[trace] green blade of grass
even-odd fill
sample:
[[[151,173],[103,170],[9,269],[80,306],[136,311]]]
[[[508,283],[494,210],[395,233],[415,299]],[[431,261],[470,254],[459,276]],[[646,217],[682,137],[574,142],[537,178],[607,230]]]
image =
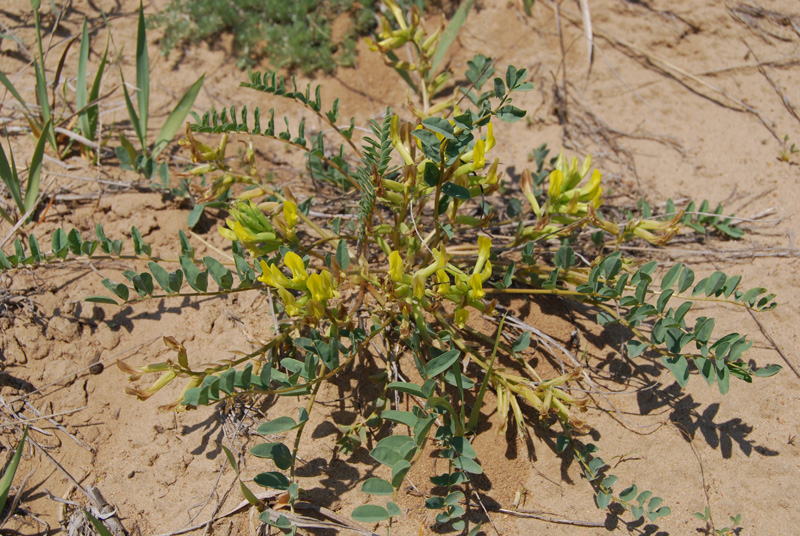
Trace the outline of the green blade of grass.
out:
[[[181,127],[193,104],[204,81],[204,75],[202,75],[187,91],[170,114],[161,129],[155,143],[152,154],[153,158],[157,157],[172,139]]]
[[[0,208],[0,217],[1,217],[7,221],[12,225],[16,223],[11,217],[4,209]]]
[[[99,520],[86,509],[81,509],[85,515],[89,520],[97,531],[100,536],[114,536],[108,528]]]
[[[41,108],[41,114],[42,120],[47,126],[43,126],[41,134],[45,136],[58,155],[58,149],[54,131],[52,127],[51,118],[51,111],[47,93],[47,88],[43,70],[41,69],[38,61],[34,61],[34,65],[36,78],[36,85],[37,99]]]
[[[44,153],[45,137],[43,134],[37,143],[31,162],[27,183],[24,204],[24,213],[28,212],[34,205],[38,197],[42,163]],[[49,120],[43,129],[47,130],[51,126]]]
[[[139,118],[139,130],[142,134],[140,140],[144,139],[142,135],[146,138],[149,109],[149,62],[147,50],[145,21],[142,2],[140,1],[137,36],[136,55],[136,78],[138,90],[137,95],[137,99]],[[143,149],[146,142],[142,141]]]
[[[146,141],[142,131],[138,116],[135,110],[123,78],[122,83],[126,106],[129,116],[129,118],[133,126],[138,139],[139,139],[143,151],[146,151]]]
[[[79,119],[81,134],[89,140],[94,140],[93,133],[90,128],[87,106],[88,102],[86,75],[89,52],[89,42],[86,19],[84,16],[82,31],[77,75],[76,98],[76,103],[79,110],[83,110],[79,115]]]
[[[19,464],[27,435],[28,427],[26,426],[23,431],[22,437],[8,466],[0,482],[0,512],[3,509],[7,500],[11,486]]]
[[[37,43],[39,56],[39,60],[42,62],[42,66],[44,66],[44,56],[43,52],[41,31],[39,14],[38,12],[41,3],[40,0],[30,0],[30,4],[33,11],[34,15]]]
[[[27,115],[30,115],[31,113],[25,101],[18,92],[13,84],[1,70],[0,72],[0,81],[3,85],[22,106],[25,110]]]
[[[109,43],[107,39],[105,50],[96,74],[93,83],[89,96],[89,103],[96,102],[99,98],[100,89],[105,67],[107,62],[107,58]],[[99,114],[99,105],[93,104],[87,111],[87,115],[89,122],[90,131],[96,136],[91,140],[95,141],[98,136],[97,130]]]
[[[233,468],[239,481],[241,490],[247,501],[261,511],[264,507],[257,498],[247,486],[242,481],[239,475],[239,468],[235,458],[230,450],[223,445],[222,448],[230,464]]]
[[[435,76],[437,67],[444,57],[448,49],[457,36],[460,29],[465,22],[469,11],[475,0],[466,0],[461,4],[444,31],[438,44],[432,60],[430,73],[432,78]]]
[[[22,214],[23,212],[24,202],[22,196],[18,177],[15,166],[10,166],[4,150],[0,143],[0,178],[9,190],[15,203]],[[13,163],[13,152],[9,144],[9,154]]]

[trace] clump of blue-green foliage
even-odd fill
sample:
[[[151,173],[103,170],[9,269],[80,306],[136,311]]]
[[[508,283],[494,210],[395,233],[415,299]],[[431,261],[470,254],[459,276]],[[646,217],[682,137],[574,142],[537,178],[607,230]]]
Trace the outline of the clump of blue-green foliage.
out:
[[[266,58],[276,68],[299,69],[306,74],[318,71],[332,72],[338,65],[351,66],[355,58],[355,46],[359,37],[371,33],[377,24],[376,10],[380,4],[378,0],[330,0],[322,2],[317,0],[172,0],[163,11],[149,18],[150,24],[167,29],[160,45],[164,55],[181,43],[208,40],[229,32],[233,34],[233,44],[238,66],[246,67]],[[345,31],[338,36],[333,33],[334,20],[343,16],[347,22]],[[405,0],[404,4],[424,4],[423,0]]]

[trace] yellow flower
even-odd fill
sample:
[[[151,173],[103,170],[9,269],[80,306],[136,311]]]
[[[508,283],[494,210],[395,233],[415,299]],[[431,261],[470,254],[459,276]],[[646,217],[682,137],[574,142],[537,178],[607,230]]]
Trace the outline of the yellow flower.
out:
[[[282,244],[277,238],[275,231],[260,209],[251,202],[246,203],[239,203],[229,211],[233,219],[226,220],[227,228],[220,228],[219,231],[221,235],[230,240],[238,240],[256,256],[275,251]]]
[[[293,277],[293,281],[296,283],[300,283],[304,281],[309,277],[304,264],[300,256],[295,253],[290,251],[284,256],[284,264],[292,271]]]
[[[335,286],[333,277],[332,273],[324,269],[321,273],[322,276],[325,280],[326,284],[330,290],[333,297],[340,297],[339,293]]]
[[[553,198],[557,198],[561,194],[564,181],[564,173],[560,170],[557,169],[550,173],[549,178],[549,184],[548,193],[549,197]]]
[[[493,135],[493,127],[492,122],[489,122],[487,127],[486,144],[486,153],[490,150],[496,145],[496,141]]]
[[[534,213],[537,217],[541,217],[542,210],[533,192],[533,179],[530,170],[527,169],[523,171],[521,178],[521,187],[523,192],[530,204]]]
[[[277,289],[279,295],[283,301],[285,307],[286,313],[290,316],[298,316],[301,312],[302,308],[297,302],[292,294],[283,288],[281,287]]]
[[[461,329],[464,328],[469,317],[469,310],[461,308],[455,311],[454,317],[454,321],[457,327]]]
[[[229,227],[219,227],[218,229],[220,234],[225,238],[229,240],[233,241],[237,240],[236,234],[233,230],[234,221],[229,219],[225,221]]]
[[[260,260],[260,264],[262,271],[262,275],[257,279],[260,281],[268,285],[279,288],[291,285],[291,281],[283,274],[277,266],[273,264],[268,266],[264,260]]]
[[[486,142],[482,139],[478,139],[475,144],[473,152],[473,158],[472,171],[482,169],[485,165]]]
[[[485,264],[490,255],[491,245],[492,245],[491,240],[489,237],[482,235],[478,237],[479,252],[477,261],[474,268],[473,273],[479,273],[482,271]]]
[[[487,280],[491,277],[492,273],[492,266],[491,261],[487,261],[481,273],[481,277],[482,281],[486,281]]]
[[[602,175],[598,170],[594,170],[588,185],[579,190],[580,200],[584,202],[591,201],[599,198],[602,190],[600,187]]]
[[[439,285],[438,286],[437,291],[440,295],[444,295],[450,291],[450,280],[448,275],[444,269],[439,269],[436,273]]]
[[[400,121],[399,116],[393,115],[390,122],[390,133],[393,145],[403,159],[406,166],[407,165],[413,165],[414,161],[410,154],[409,149],[403,142],[400,135]]]
[[[390,266],[389,273],[391,280],[395,282],[401,282],[403,274],[403,262],[399,252],[395,250],[389,254],[389,262]]]
[[[251,243],[256,240],[256,236],[245,228],[240,222],[237,221],[233,223],[233,230],[238,240],[244,243]]]
[[[421,268],[415,272],[414,277],[420,277],[424,280],[436,273],[437,270],[445,268],[448,258],[444,244],[441,244],[440,250],[434,250],[431,252],[434,258],[434,262],[430,265],[424,268]]]
[[[306,283],[313,299],[322,302],[333,297],[333,289],[330,280],[317,273],[310,275],[307,280]]]
[[[472,293],[472,299],[478,300],[483,298],[485,296],[485,292],[482,287],[482,278],[480,273],[474,273],[469,279],[469,283],[471,287]]]
[[[398,24],[403,31],[409,29],[405,20],[403,12],[399,5],[392,0],[384,0],[385,5],[391,12]]]
[[[419,300],[423,298],[425,294],[425,278],[416,273],[412,281],[413,294],[415,298]]]
[[[293,230],[298,222],[297,207],[296,203],[290,200],[286,200],[283,204],[283,215],[286,221],[289,230]]]

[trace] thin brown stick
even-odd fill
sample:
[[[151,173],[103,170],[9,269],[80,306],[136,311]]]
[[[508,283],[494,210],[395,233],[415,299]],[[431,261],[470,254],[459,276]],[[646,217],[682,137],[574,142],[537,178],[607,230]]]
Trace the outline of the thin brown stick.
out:
[[[480,496],[477,490],[473,490],[473,494],[477,500],[477,501],[495,532],[499,536],[501,536],[501,534],[495,525],[493,521],[489,515],[489,513]],[[471,481],[469,485],[472,485]]]
[[[781,348],[774,340],[767,329],[763,325],[754,313],[750,309],[746,309],[757,325],[764,336],[770,343],[775,350],[799,379],[800,377],[800,371],[797,366],[793,363]]]
[[[800,117],[795,107],[788,98],[784,92],[765,69],[762,63],[756,54],[747,42],[748,41],[743,40],[745,45],[753,56],[757,64],[757,67],[759,71],[767,80],[781,100],[782,103],[787,110],[796,120],[800,122]]]
[[[499,508],[495,511],[517,517],[537,519],[538,520],[550,523],[592,528],[601,527],[605,527],[605,523],[579,520],[575,520],[557,517],[552,517],[539,514],[535,511],[523,510],[512,510],[501,508]]]

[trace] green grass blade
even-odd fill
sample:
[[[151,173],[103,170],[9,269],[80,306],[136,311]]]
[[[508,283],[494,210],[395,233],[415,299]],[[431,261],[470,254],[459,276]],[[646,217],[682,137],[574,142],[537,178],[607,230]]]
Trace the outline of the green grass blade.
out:
[[[89,95],[89,102],[91,103],[98,100],[102,81],[107,60],[109,41],[107,40],[106,47],[102,58],[93,82],[92,88]],[[89,122],[90,131],[97,136],[97,130],[99,114],[99,105],[93,104],[87,111],[87,115]]]
[[[149,109],[149,62],[147,50],[146,33],[145,22],[142,3],[140,2],[137,37],[136,54],[136,77],[138,90],[137,95],[137,99],[139,118],[139,129],[146,138]],[[141,143],[145,148],[145,141]],[[139,139],[143,139],[141,135]]]
[[[162,127],[156,140],[152,155],[153,158],[157,157],[172,139],[181,127],[193,104],[204,81],[204,75],[202,75],[187,91],[170,114]]]
[[[16,223],[12,218],[6,211],[1,208],[0,209],[0,217],[1,217],[7,221],[12,225]]]
[[[92,524],[100,536],[114,536],[108,528],[99,520],[87,510],[82,509],[83,512]]]
[[[15,166],[10,166],[4,150],[1,143],[0,146],[0,178],[9,190],[14,201],[21,213],[26,212],[23,210],[24,204],[22,197],[19,180]],[[13,152],[9,144],[9,153],[13,163]]]
[[[89,52],[89,42],[86,18],[84,16],[82,31],[77,75],[76,98],[76,102],[78,110],[83,110],[79,115],[79,121],[81,134],[88,139],[94,141],[94,133],[90,129],[87,106],[88,102],[86,76]]]
[[[474,404],[471,411],[469,421],[466,428],[467,431],[476,431],[480,415],[480,411],[495,361],[496,356],[500,341],[505,320],[505,314],[499,324],[498,331],[490,361],[489,367],[484,377]]]
[[[28,427],[26,426],[23,431],[22,437],[8,466],[0,481],[0,512],[4,507],[19,464],[27,435]]]
[[[133,126],[138,139],[139,139],[143,152],[146,148],[146,141],[142,131],[138,116],[135,110],[123,78],[122,83],[126,106],[129,116],[129,118]]]
[[[35,61],[34,63],[36,79],[36,85],[37,99],[41,108],[41,116],[43,121],[47,126],[42,127],[42,132],[58,155],[58,149],[54,131],[51,121],[51,111],[47,93],[47,86],[43,71],[40,67],[39,62]]]
[[[42,44],[42,37],[41,32],[39,12],[40,4],[40,0],[30,0],[30,4],[34,14],[35,25],[39,59],[44,67],[44,56]]]
[[[39,194],[39,188],[43,156],[44,154],[45,136],[41,135],[34,151],[31,162],[27,183],[24,204],[24,213],[30,210],[34,205]],[[44,128],[46,131],[51,126],[49,121]]]
[[[0,82],[24,108],[28,115],[32,114],[31,113],[25,101],[18,92],[13,84],[1,70],[0,72]]]
[[[432,60],[431,69],[431,77],[435,76],[437,67],[443,59],[447,51],[457,36],[460,29],[465,22],[469,11],[476,0],[465,0],[461,4],[444,31],[437,46]]]

